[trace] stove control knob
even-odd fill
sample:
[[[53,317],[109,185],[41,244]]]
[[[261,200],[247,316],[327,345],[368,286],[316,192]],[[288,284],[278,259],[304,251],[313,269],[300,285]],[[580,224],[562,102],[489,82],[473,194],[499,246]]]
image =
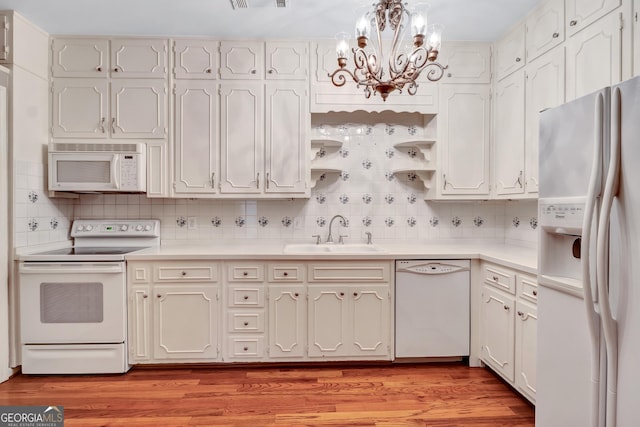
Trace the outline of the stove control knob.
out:
[[[84,231],[85,227],[82,225],[78,225],[76,230],[79,232],[80,232]]]
[[[120,230],[123,231],[127,231],[129,227],[127,226],[129,225],[124,224],[122,226],[121,224]]]
[[[85,230],[87,231],[91,231],[93,230],[93,226],[90,224],[89,224],[85,226]]]
[[[145,224],[144,230],[146,231],[150,231],[152,228],[153,227],[149,224],[147,224],[146,226]]]
[[[135,229],[137,231],[141,231],[143,230],[143,226],[140,224],[138,224]]]

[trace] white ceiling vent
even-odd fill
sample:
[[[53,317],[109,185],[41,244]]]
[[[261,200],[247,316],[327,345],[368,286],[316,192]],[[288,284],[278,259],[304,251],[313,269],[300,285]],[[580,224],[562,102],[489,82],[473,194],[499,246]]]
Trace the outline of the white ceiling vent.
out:
[[[232,5],[233,9],[246,9],[269,8],[281,8],[290,7],[291,0],[230,0]]]

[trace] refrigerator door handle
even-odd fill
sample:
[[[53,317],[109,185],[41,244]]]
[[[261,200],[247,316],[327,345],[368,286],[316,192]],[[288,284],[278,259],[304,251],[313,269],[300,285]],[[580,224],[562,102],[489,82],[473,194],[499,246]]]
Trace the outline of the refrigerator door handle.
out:
[[[620,89],[614,87],[611,98],[611,121],[610,158],[607,176],[605,183],[598,227],[596,258],[597,285],[603,333],[607,352],[607,374],[606,427],[616,427],[617,363],[618,359],[617,324],[612,314],[610,304],[607,262],[608,258],[610,217],[614,199],[618,189],[620,174],[621,128],[621,108]]]

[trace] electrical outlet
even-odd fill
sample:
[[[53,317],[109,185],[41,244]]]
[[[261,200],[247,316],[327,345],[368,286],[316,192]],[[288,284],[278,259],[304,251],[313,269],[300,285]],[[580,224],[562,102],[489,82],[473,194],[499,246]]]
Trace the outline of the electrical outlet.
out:
[[[197,217],[188,217],[187,222],[188,229],[197,229],[198,227],[197,221]]]

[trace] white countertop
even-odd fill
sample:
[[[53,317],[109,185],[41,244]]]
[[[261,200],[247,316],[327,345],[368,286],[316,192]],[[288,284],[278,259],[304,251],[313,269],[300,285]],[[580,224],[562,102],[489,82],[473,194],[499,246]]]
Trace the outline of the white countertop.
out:
[[[370,252],[349,252],[297,253],[285,252],[286,243],[279,241],[244,241],[233,240],[224,242],[198,241],[164,241],[160,247],[146,249],[126,255],[126,260],[156,260],[253,259],[276,260],[288,259],[303,260],[346,260],[435,259],[481,259],[497,263],[533,274],[537,273],[537,250],[531,247],[483,242],[454,242],[382,243],[374,244],[380,251]]]

